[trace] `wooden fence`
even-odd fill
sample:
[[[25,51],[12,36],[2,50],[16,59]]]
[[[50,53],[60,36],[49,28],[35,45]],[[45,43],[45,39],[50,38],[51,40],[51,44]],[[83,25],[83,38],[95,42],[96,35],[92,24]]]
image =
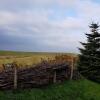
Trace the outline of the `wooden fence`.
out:
[[[70,77],[71,75],[71,78],[76,79],[77,79],[79,75],[77,71],[75,70],[73,70],[73,77],[72,75],[72,71],[70,65],[65,61],[61,61],[57,60],[59,61],[51,60],[53,61],[41,61],[41,63],[37,64],[34,66],[34,65],[29,68],[21,68],[23,69],[18,68],[17,64],[15,63],[3,65],[4,66],[4,70],[0,73],[0,89],[9,89],[26,88],[39,87],[45,85],[58,82],[62,82],[62,81],[70,79]]]

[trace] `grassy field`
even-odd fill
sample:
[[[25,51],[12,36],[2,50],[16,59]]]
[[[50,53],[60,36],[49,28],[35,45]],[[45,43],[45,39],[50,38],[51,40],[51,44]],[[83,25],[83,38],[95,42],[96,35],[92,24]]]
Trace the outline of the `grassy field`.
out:
[[[72,81],[65,81],[64,83],[60,84],[54,84],[40,88],[28,89],[23,90],[19,90],[15,92],[11,91],[0,91],[0,100],[100,100],[100,84],[94,83],[85,79],[80,79],[82,80]],[[37,63],[41,61],[41,58],[46,59],[51,58],[49,59],[53,59],[55,55],[61,55],[62,53],[45,53],[29,52],[18,52],[4,51],[0,51],[0,65],[4,64],[2,63],[7,63],[15,61],[20,64],[29,64]],[[72,56],[77,56],[73,54],[63,53],[63,54],[71,55]]]
[[[46,59],[50,58],[50,59],[54,57],[56,54],[48,53],[44,53],[30,52],[21,52],[7,51],[0,51],[0,66],[2,70],[2,64],[16,62],[18,64],[20,64],[24,66],[25,65],[30,65],[35,64],[41,61],[41,58]]]
[[[72,80],[74,81],[65,81],[64,83],[60,84],[55,84],[44,87],[36,89],[35,87],[35,89],[19,90],[15,93],[14,93],[11,91],[0,91],[0,100],[100,100],[100,85],[84,79],[76,81]]]
[[[2,64],[8,63],[17,62],[17,64],[22,64],[23,66],[26,65],[30,65],[35,64],[41,61],[41,58],[46,59],[50,58],[51,59],[52,59],[57,55],[65,54],[73,56],[77,56],[76,55],[69,53],[55,53],[41,52],[21,52],[7,51],[0,51],[0,67],[2,70]]]

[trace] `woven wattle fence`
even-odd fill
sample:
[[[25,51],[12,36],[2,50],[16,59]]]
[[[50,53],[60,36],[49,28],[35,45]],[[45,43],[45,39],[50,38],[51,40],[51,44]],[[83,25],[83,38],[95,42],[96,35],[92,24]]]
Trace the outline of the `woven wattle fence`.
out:
[[[29,67],[31,68],[18,68],[17,64],[15,63],[3,65],[4,66],[4,70],[0,73],[0,89],[12,89],[23,88],[27,88],[38,87],[50,84],[58,82],[62,82],[62,81],[70,79],[71,69],[69,68],[71,68],[66,61],[57,61],[51,60],[53,61],[41,61],[41,63],[31,66]],[[74,72],[73,77],[74,78],[76,78],[78,74],[77,73],[76,71],[72,71]]]

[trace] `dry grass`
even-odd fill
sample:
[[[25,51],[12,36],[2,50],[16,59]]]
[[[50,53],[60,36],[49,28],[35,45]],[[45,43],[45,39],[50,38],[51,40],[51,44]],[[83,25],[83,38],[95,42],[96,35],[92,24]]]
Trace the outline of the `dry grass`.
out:
[[[19,65],[20,63],[22,66],[26,65],[30,65],[39,63],[41,60],[41,58],[45,59],[49,59],[47,58],[52,59],[57,55],[62,55],[63,53],[50,53],[49,52],[47,53],[48,52],[44,53],[37,52],[39,53],[35,52],[19,52],[5,51],[0,51],[0,69],[2,69],[2,64],[10,63],[15,62]],[[73,54],[64,53],[64,54],[68,55],[72,55],[73,57]]]
[[[49,59],[53,59],[54,55],[34,55],[25,57],[24,56],[22,57],[16,57],[12,56],[14,57],[10,56],[12,57],[9,56],[9,58],[7,57],[0,58],[0,66],[2,69],[2,64],[10,63],[15,62],[19,65],[20,65],[20,64],[24,66],[25,65],[30,65],[39,63],[41,60],[41,58],[46,59],[51,58]]]

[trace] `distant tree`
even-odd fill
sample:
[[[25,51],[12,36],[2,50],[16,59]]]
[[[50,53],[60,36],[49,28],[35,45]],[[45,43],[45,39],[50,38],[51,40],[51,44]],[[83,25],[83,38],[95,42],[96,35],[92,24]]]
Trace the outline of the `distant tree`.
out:
[[[88,79],[95,81],[100,83],[100,37],[99,28],[98,30],[99,26],[97,23],[93,23],[88,27],[90,27],[91,33],[89,34],[86,33],[87,41],[86,43],[79,42],[82,44],[83,48],[79,48],[81,54],[79,56],[78,68],[80,73]]]

